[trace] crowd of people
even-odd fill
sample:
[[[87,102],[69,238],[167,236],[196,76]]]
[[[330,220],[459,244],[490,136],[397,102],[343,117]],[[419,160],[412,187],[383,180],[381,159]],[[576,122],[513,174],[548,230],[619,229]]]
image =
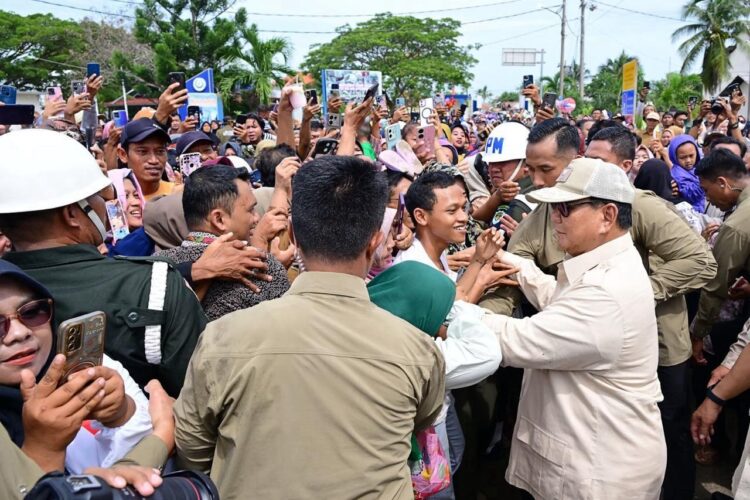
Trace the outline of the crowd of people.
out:
[[[734,498],[750,498],[750,445],[744,445],[750,420],[750,212],[750,158],[742,92],[678,110],[657,110],[642,90],[635,119],[598,109],[586,116],[560,116],[543,102],[535,85],[524,88],[529,110],[465,112],[437,101],[425,124],[405,107],[330,97],[325,118],[317,101],[295,107],[294,86],[283,88],[278,103],[222,122],[177,114],[187,102],[187,91],[175,82],[162,92],[156,109],[143,108],[122,128],[102,118],[94,129],[82,123],[103,82],[93,74],[82,93],[46,106],[33,125],[8,127],[0,137],[0,446],[3,498],[35,498],[34,483],[59,473],[96,475],[116,489],[131,486],[144,496],[163,486],[162,472],[179,469],[206,474],[222,498],[492,498],[487,478],[505,474],[506,488],[521,499],[693,499],[697,464],[710,465],[722,459],[735,463]],[[737,415],[725,420],[724,405]],[[508,454],[507,468],[495,465]]]

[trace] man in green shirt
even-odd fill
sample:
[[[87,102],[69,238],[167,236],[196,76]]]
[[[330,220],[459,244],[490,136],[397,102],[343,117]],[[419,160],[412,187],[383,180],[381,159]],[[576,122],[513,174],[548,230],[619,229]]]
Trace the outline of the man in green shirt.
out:
[[[693,354],[699,363],[706,364],[702,353],[704,337],[709,333],[725,300],[750,297],[750,233],[750,203],[746,201],[750,196],[750,176],[741,157],[726,149],[716,149],[698,163],[695,170],[709,201],[728,214],[724,223],[719,230],[713,252],[718,265],[718,270],[714,278],[702,288],[697,314],[692,326],[693,346]]]
[[[108,315],[104,349],[108,355],[121,362],[142,387],[151,379],[158,379],[171,396],[176,397],[182,387],[188,363],[200,334],[207,322],[197,299],[178,272],[166,262],[151,258],[133,259],[107,259],[97,250],[106,237],[107,211],[104,200],[97,194],[110,184],[88,151],[65,135],[45,130],[25,130],[0,138],[0,184],[3,188],[0,204],[0,228],[12,241],[14,250],[4,257],[44,284],[57,299],[54,328],[67,319],[94,311],[103,311]]]

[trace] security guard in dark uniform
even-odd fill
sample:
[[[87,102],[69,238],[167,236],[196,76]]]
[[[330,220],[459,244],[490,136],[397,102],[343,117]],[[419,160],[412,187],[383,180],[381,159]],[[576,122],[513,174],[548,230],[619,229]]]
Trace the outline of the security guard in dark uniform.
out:
[[[44,284],[56,298],[56,325],[69,318],[94,311],[104,311],[107,315],[105,353],[121,362],[141,387],[154,378],[159,380],[169,395],[176,397],[181,389],[188,363],[197,341],[207,322],[199,302],[179,273],[166,262],[155,258],[127,258],[109,259],[101,255],[97,248],[105,238],[106,206],[98,193],[109,185],[109,179],[103,175],[94,159],[84,147],[63,134],[46,130],[22,130],[0,138],[0,227],[13,243],[15,249],[4,257]]]

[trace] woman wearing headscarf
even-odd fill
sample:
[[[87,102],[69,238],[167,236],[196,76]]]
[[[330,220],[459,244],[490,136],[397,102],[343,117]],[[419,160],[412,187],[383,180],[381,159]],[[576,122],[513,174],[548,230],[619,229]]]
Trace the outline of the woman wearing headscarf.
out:
[[[65,450],[65,466],[68,471],[79,474],[87,467],[96,466],[108,467],[123,457],[139,440],[152,432],[152,428],[147,399],[122,365],[104,355],[103,366],[94,368],[94,373],[77,373],[53,392],[44,411],[51,419],[63,406],[66,412],[78,408],[68,416],[79,423],[72,427],[61,424],[56,437],[67,444]],[[0,421],[17,447],[24,447],[27,429],[23,428],[24,399],[20,385],[33,386],[34,379],[39,383],[52,364],[57,352],[56,339],[51,326],[54,313],[54,300],[47,289],[11,263],[0,259],[0,313],[5,321],[0,321],[0,414]],[[81,426],[84,420],[91,420],[86,426]],[[90,411],[83,403],[93,406]]]
[[[676,201],[671,189],[672,176],[669,168],[666,163],[658,159],[650,159],[642,163],[636,176],[633,182],[634,186],[638,189],[652,191],[658,196],[665,200],[673,203]]]
[[[682,134],[672,139],[669,146],[669,157],[672,164],[672,176],[678,186],[680,196],[692,206],[697,213],[704,213],[706,206],[706,202],[705,193],[701,187],[697,176],[694,171],[694,167],[703,156],[702,152],[694,138],[687,134]]]
[[[628,173],[628,177],[631,182],[633,182],[637,176],[643,164],[650,159],[654,158],[654,156],[650,149],[646,145],[641,144],[636,148],[636,152],[632,168]]]
[[[442,446],[451,463],[451,474],[454,474],[459,465],[463,454],[464,440],[449,390],[469,386],[477,383],[494,373],[499,366],[501,359],[498,343],[494,335],[481,321],[482,310],[477,306],[460,302],[454,302],[456,290],[453,281],[442,273],[424,264],[414,261],[407,261],[394,266],[382,272],[368,284],[368,292],[373,303],[410,323],[434,339],[445,360],[446,372],[446,399],[442,410],[434,425]],[[453,498],[453,492],[451,487],[431,498]]]
[[[154,242],[146,233],[143,227],[143,218],[146,202],[139,184],[132,170],[124,168],[107,171],[107,173],[114,187],[117,200],[122,208],[129,234],[121,239],[114,239],[107,242],[107,246],[110,256],[120,255],[125,256],[148,256],[153,254],[155,247]]]

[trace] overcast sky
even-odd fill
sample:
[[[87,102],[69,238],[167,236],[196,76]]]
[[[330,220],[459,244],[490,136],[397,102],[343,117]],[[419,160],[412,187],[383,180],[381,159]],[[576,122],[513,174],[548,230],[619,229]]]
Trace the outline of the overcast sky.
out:
[[[368,18],[355,16],[390,11],[394,14],[417,11],[439,11],[416,15],[420,17],[450,17],[470,24],[462,25],[460,44],[480,43],[484,46],[473,54],[479,61],[473,69],[474,77],[472,90],[486,85],[495,94],[505,90],[514,90],[521,84],[522,74],[533,73],[538,80],[540,66],[530,68],[502,66],[502,48],[532,48],[546,50],[544,74],[556,73],[560,55],[560,17],[553,12],[541,9],[545,7],[558,11],[561,0],[505,0],[505,4],[487,6],[493,0],[379,0],[375,2],[345,2],[341,0],[282,0],[278,2],[237,1],[236,7],[243,6],[252,13],[249,18],[262,30],[281,30],[283,34],[264,32],[264,36],[286,36],[293,44],[292,67],[299,67],[311,44],[328,42],[335,34],[314,34],[288,33],[288,31],[332,31],[338,26],[348,23],[353,25]],[[593,72],[609,58],[615,58],[622,50],[639,57],[646,79],[658,80],[670,71],[678,71],[682,63],[676,44],[671,42],[671,33],[683,23],[679,19],[682,0],[630,0],[626,2],[607,0],[607,4],[621,6],[647,15],[620,10],[596,1],[586,0],[596,6],[594,11],[586,10],[585,37],[585,64]],[[87,16],[100,19],[104,16],[46,4],[33,0],[3,0],[0,8],[24,15],[39,12],[49,12],[58,17],[77,19]],[[567,0],[568,25],[565,47],[566,63],[579,59],[580,0]],[[110,12],[132,14],[137,0],[49,0],[56,3]],[[504,19],[489,20],[534,10],[538,11]],[[313,15],[340,15],[344,17],[309,17]],[[280,14],[279,17],[259,14]]]

